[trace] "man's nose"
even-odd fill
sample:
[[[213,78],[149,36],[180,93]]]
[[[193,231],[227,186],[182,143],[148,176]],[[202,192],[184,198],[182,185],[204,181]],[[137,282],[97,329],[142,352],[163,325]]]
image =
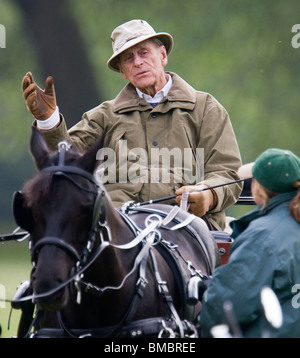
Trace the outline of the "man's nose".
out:
[[[141,65],[143,62],[141,57],[137,54],[135,54],[134,57],[134,66],[141,66]]]

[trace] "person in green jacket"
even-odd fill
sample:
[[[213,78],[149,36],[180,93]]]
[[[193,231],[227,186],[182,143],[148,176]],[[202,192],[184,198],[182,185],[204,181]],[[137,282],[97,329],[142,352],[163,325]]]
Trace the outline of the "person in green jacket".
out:
[[[260,292],[264,286],[270,287],[277,296],[280,303],[283,315],[283,322],[281,328],[271,330],[271,337],[295,337],[300,338],[300,198],[300,159],[291,151],[272,148],[262,153],[257,159],[252,167],[253,178],[251,187],[254,199],[259,206],[248,214],[231,223],[233,231],[232,235],[234,239],[227,264],[216,269],[206,291],[203,296],[200,318],[202,337],[210,337],[212,327],[226,322],[223,307],[225,301],[231,302],[235,315],[244,337],[261,337],[264,322],[261,309]]]
[[[170,34],[163,32],[156,33],[152,27],[144,20],[131,20],[119,26],[112,32],[113,54],[107,64],[110,69],[120,73],[128,82],[114,100],[104,102],[84,114],[81,121],[69,130],[57,106],[52,76],[46,79],[44,90],[40,89],[35,82],[31,73],[27,73],[23,79],[22,85],[27,107],[36,120],[34,124],[44,135],[50,149],[56,150],[58,142],[67,140],[80,150],[85,152],[106,129],[106,147],[102,152],[104,158],[108,158],[103,165],[102,179],[116,208],[128,201],[141,202],[168,196],[177,195],[176,200],[164,203],[175,204],[180,202],[183,193],[238,180],[237,170],[242,165],[238,146],[228,113],[220,103],[211,95],[194,89],[175,73],[163,71],[168,61],[168,56],[173,46],[173,39]],[[241,191],[241,182],[225,187],[189,194],[189,211],[200,217],[205,216],[218,229],[225,229],[225,209],[236,202]]]

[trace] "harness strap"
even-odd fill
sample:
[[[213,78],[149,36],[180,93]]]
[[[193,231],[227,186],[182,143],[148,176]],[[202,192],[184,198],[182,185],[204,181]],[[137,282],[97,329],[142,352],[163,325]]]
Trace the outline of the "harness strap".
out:
[[[16,241],[20,242],[28,238],[30,235],[29,233],[24,231],[24,232],[14,232],[10,234],[1,235],[0,238],[0,244],[1,242],[12,241]],[[18,227],[17,229],[19,229]]]
[[[176,206],[177,210],[172,209],[169,213],[165,211],[155,208],[148,207],[142,206],[144,207],[135,207],[130,209],[134,212],[154,213],[165,217],[168,217],[171,212],[173,217],[174,221],[178,223],[174,228],[177,226],[177,228],[185,227],[187,231],[191,233],[191,235],[195,237],[199,244],[202,248],[208,261],[209,266],[212,272],[214,266],[205,243],[197,231],[192,225],[188,225],[188,221],[191,220],[191,222],[197,218],[197,225],[199,224],[204,230],[208,229],[205,220],[204,222],[205,216],[201,218],[197,217],[190,213],[187,218],[181,222],[179,218],[174,214],[179,212],[182,209]],[[165,225],[161,228],[168,230],[171,230]],[[192,216],[192,218],[189,217]]]
[[[123,249],[130,249],[138,245],[149,233],[153,232],[153,230],[157,228],[158,222],[156,221],[151,223],[146,227],[146,228],[137,235],[135,239],[130,242],[126,244],[119,245],[113,244],[109,244],[112,246],[116,248]]]
[[[180,337],[183,338],[184,336],[184,330],[179,316],[175,308],[173,303],[173,299],[169,292],[166,281],[163,281],[158,270],[157,263],[155,256],[152,250],[151,249],[150,254],[151,260],[153,265],[155,276],[158,286],[159,291],[171,314],[173,316],[178,328],[180,333]]]
[[[139,304],[141,300],[144,296],[144,291],[148,283],[147,279],[146,278],[146,271],[149,255],[150,249],[148,249],[142,259],[140,264],[139,277],[135,287],[135,292],[133,298],[129,307],[126,313],[116,329],[109,335],[109,337],[113,337],[117,335],[125,325],[127,325],[131,323],[133,319]]]
[[[45,297],[51,295],[64,287],[70,283],[74,280],[90,266],[97,258],[102,252],[105,248],[109,246],[109,242],[105,241],[104,241],[99,246],[94,254],[86,265],[68,279],[57,286],[55,288],[51,289],[44,293],[39,294],[35,294],[29,295],[21,298],[16,302],[20,302],[28,300],[33,300],[39,298]]]
[[[99,184],[95,178],[93,174],[90,173],[85,170],[78,167],[65,165],[54,165],[56,166],[51,166],[43,168],[40,172],[53,172],[57,174],[62,174],[66,173],[78,175],[87,179],[91,182],[98,186]]]
[[[158,332],[160,332],[166,327],[174,332],[176,339],[178,336],[177,327],[175,322],[167,317],[155,317],[151,318],[143,319],[131,322],[129,325],[124,326],[122,330],[115,335],[114,338],[137,338],[141,337],[154,338],[158,338]],[[42,328],[40,329],[29,337],[38,338],[66,338],[72,336],[79,338],[104,338],[112,335],[112,333],[116,330],[117,326],[108,326],[108,327],[88,329],[68,329],[68,334],[63,328]],[[182,323],[184,330],[189,337],[194,338],[198,338],[196,327],[185,320]]]
[[[61,248],[68,252],[72,256],[79,261],[80,261],[80,256],[75,248],[63,240],[56,237],[44,237],[44,238],[38,241],[34,246],[31,255],[34,262],[40,248],[47,245],[53,245]]]
[[[195,215],[191,214],[185,219],[185,220],[178,224],[170,228],[164,227],[164,229],[165,229],[173,231],[178,230],[178,229],[183,228],[190,224],[196,217]]]
[[[127,316],[124,321],[124,324],[129,324],[132,320],[137,309],[138,305],[140,301],[143,297],[144,295],[144,291],[148,283],[147,279],[146,278],[146,271],[149,255],[149,251],[151,250],[148,250],[148,251],[143,258],[140,265],[140,275],[135,287],[135,293],[134,298],[133,298],[129,309],[126,316]]]
[[[173,221],[173,220],[176,216],[180,210],[180,207],[178,206],[173,206],[173,207],[168,214],[164,219],[163,221],[163,225],[167,225],[171,222]]]
[[[83,282],[82,280],[79,282],[86,286],[86,290],[97,294],[100,295],[109,290],[117,290],[121,288],[124,284],[126,280],[130,277],[137,268],[143,259],[145,255],[149,252],[150,247],[152,246],[155,239],[155,232],[146,237],[146,241],[142,249],[136,257],[135,260],[134,264],[132,268],[126,275],[118,286],[105,286],[104,288],[100,288],[91,284]],[[110,244],[110,246],[115,246],[111,244]]]
[[[188,211],[190,204],[188,203],[189,193],[183,193],[182,196],[180,206],[184,211]]]

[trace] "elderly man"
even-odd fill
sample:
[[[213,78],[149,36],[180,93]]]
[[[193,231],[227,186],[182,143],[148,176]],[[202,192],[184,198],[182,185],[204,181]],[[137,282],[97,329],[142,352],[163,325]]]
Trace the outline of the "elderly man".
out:
[[[83,151],[90,147],[107,127],[105,156],[113,151],[112,164],[106,166],[106,187],[115,206],[119,206],[128,201],[141,202],[168,196],[177,195],[171,204],[180,203],[183,193],[194,191],[188,196],[189,211],[200,217],[204,217],[217,229],[223,229],[225,225],[224,209],[236,202],[241,190],[240,184],[198,192],[201,189],[228,182],[238,179],[237,170],[241,164],[239,150],[229,117],[225,109],[209,94],[195,90],[175,73],[164,71],[174,41],[170,34],[162,32],[158,33],[144,20],[132,20],[119,26],[112,32],[113,54],[107,64],[110,69],[118,72],[130,82],[121,91],[114,100],[104,102],[83,115],[82,120],[68,131],[63,117],[59,112],[56,101],[52,77],[47,77],[45,84],[45,90],[41,90],[35,83],[31,73],[26,73],[22,84],[27,107],[36,119],[35,125],[42,131],[50,148],[56,149],[59,141],[68,140],[79,149]]]

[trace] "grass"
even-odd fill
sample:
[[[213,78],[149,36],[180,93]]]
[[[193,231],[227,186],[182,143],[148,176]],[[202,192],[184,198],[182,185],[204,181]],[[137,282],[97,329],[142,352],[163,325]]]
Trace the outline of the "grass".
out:
[[[23,242],[19,243],[14,241],[2,243],[0,245],[0,299],[11,299],[14,295],[18,286],[19,286],[22,281],[28,279],[30,274],[31,268],[30,257],[27,239]],[[8,323],[11,307],[9,302],[0,302],[0,323],[2,330],[1,338],[9,338],[16,336],[20,315],[20,310],[13,310],[12,313],[10,323],[10,329],[8,329]]]

